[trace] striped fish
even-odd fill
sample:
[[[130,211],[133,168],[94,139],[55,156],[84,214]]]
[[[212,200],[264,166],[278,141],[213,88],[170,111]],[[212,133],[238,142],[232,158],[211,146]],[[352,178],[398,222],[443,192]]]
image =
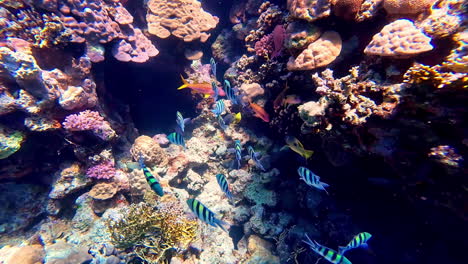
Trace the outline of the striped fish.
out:
[[[212,81],[212,83],[211,83],[214,94],[213,95],[214,100],[216,101],[218,100],[219,92],[216,82]]]
[[[216,102],[216,103],[213,110],[212,111],[217,117],[223,113],[225,109],[225,106],[224,101],[225,100],[221,99],[217,101]]]
[[[257,168],[262,169],[260,170],[265,171],[265,169],[261,163],[259,159],[258,155],[254,150],[252,146],[248,146],[248,152],[250,156],[250,157],[254,162]]]
[[[186,149],[185,142],[183,136],[176,132],[170,133],[167,137],[170,142],[174,144],[182,146]]]
[[[240,140],[235,140],[235,151],[236,159],[238,163],[238,168],[239,170],[241,166],[242,152],[242,148]]]
[[[311,249],[318,254],[330,262],[334,264],[352,264],[346,257],[331,249],[326,247],[319,244],[315,241],[313,241],[305,234],[307,240],[303,240],[303,242],[310,246]]]
[[[218,183],[221,188],[221,189],[226,195],[229,200],[232,200],[233,197],[229,187],[229,185],[226,179],[225,175],[221,174],[217,174],[216,177]]]
[[[139,160],[139,164],[143,171],[145,177],[150,187],[154,192],[160,196],[163,196],[164,194],[163,188],[162,187],[158,180],[155,178],[149,170],[144,163],[144,159],[141,154]]]
[[[307,168],[303,167],[299,167],[298,170],[297,170],[301,180],[303,180],[310,186],[314,187],[318,189],[323,190],[328,194],[328,193],[325,188],[329,186],[329,185],[325,183],[320,181],[320,177],[319,176],[315,174]]]
[[[235,93],[235,91],[231,86],[230,82],[228,80],[224,80],[224,90],[228,99],[234,104],[238,104],[238,99]]]
[[[339,248],[339,252],[340,254],[344,254],[346,251],[360,247],[367,247],[367,241],[373,236],[369,233],[365,232],[361,232],[355,236],[354,237],[346,246],[340,246]]]
[[[217,69],[216,65],[217,66],[215,61],[212,57],[210,60],[210,63],[212,72],[216,79],[217,74],[216,73],[216,67]]]
[[[225,122],[225,121],[221,115],[218,115],[217,117],[218,123],[222,130],[225,130],[227,127],[226,123]]]
[[[204,205],[202,203],[195,199],[189,199],[188,198],[187,203],[189,207],[192,211],[198,218],[212,226],[216,227],[218,226],[223,230],[227,233],[227,231],[223,225],[227,225],[227,223],[223,221],[216,218],[215,219],[215,214]]]
[[[190,120],[190,118],[186,118],[184,119],[182,115],[178,110],[177,112],[177,116],[176,121],[181,131],[181,133],[183,133],[185,129],[185,124],[189,122]]]

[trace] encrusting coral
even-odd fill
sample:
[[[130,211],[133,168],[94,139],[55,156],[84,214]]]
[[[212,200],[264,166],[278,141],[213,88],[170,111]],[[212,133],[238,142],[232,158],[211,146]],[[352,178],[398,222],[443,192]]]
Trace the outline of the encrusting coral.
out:
[[[206,32],[215,28],[219,20],[216,16],[213,16],[202,9],[200,1],[192,0],[170,0],[166,1],[158,0],[150,0],[148,3],[148,13],[146,17],[148,25],[148,32],[160,38],[166,38],[173,35],[187,42],[191,42],[199,38],[201,42],[205,42],[210,37],[210,34]]]
[[[330,15],[331,11],[331,0],[288,0],[287,5],[291,15],[296,18],[303,19],[312,22],[318,19],[326,17]]]

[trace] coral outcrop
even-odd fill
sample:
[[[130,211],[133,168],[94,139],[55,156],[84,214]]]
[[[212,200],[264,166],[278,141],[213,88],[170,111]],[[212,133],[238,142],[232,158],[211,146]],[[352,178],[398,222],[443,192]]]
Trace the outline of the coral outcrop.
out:
[[[287,5],[290,12],[293,17],[306,20],[312,22],[318,19],[326,17],[330,15],[331,11],[331,0],[288,0]]]
[[[161,147],[151,137],[145,136],[139,136],[135,141],[131,148],[130,152],[132,156],[135,161],[139,161],[141,156],[147,166],[154,166],[163,167],[167,165],[168,161],[167,155]]]

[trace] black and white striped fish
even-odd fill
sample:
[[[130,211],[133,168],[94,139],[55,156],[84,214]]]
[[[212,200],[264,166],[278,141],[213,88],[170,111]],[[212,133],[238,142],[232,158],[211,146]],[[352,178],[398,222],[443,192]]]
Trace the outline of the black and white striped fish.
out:
[[[236,94],[236,90],[232,88],[230,82],[228,80],[224,80],[224,90],[228,99],[233,103],[231,104],[237,104],[239,103],[238,98]]]
[[[170,133],[167,137],[169,141],[170,142],[174,144],[179,145],[185,148],[186,150],[185,141],[183,137],[183,136],[176,132]]]
[[[225,110],[225,106],[224,101],[225,100],[221,99],[217,101],[216,102],[216,103],[214,107],[214,109],[212,109],[212,111],[217,117],[221,115]]]
[[[184,119],[182,115],[178,110],[176,116],[177,114],[176,122],[178,125],[179,130],[180,128],[181,133],[183,133],[185,129],[185,125],[190,121],[190,118],[186,118]]]
[[[140,155],[140,157],[138,161],[140,166],[143,171],[145,177],[150,187],[154,192],[160,196],[164,196],[164,192],[162,187],[160,183],[152,174],[149,170],[144,163],[144,159],[142,155]]]
[[[221,189],[226,195],[229,200],[232,200],[233,197],[231,192],[230,189],[229,185],[225,176],[226,175],[221,174],[217,174],[216,177],[218,183]]]
[[[241,166],[242,152],[242,148],[240,140],[235,140],[235,151],[236,159],[238,164],[238,168],[239,170]]]
[[[216,68],[217,64],[216,63],[213,57],[212,59],[211,57],[210,62],[212,72],[216,79],[217,73],[216,75],[217,67]]]
[[[369,233],[365,232],[362,232],[353,237],[353,239],[345,246],[340,246],[339,248],[339,252],[340,254],[344,254],[346,251],[360,247],[367,247],[367,241],[373,236]]]
[[[255,152],[252,146],[248,146],[248,150],[250,158],[253,160],[257,168],[262,169],[260,170],[265,171],[265,169],[261,163],[258,156],[258,153]]]
[[[195,199],[189,199],[188,198],[187,203],[189,207],[192,211],[198,218],[212,226],[216,227],[218,226],[223,230],[227,233],[227,231],[223,225],[228,225],[227,223],[223,221],[216,218],[215,219],[215,214],[204,205],[202,203]]]
[[[323,190],[328,194],[328,193],[325,188],[329,186],[329,185],[325,183],[320,181],[320,177],[307,168],[303,167],[299,167],[298,170],[297,170],[301,180],[303,180],[310,186],[314,187],[318,189]]]
[[[331,249],[321,245],[315,241],[313,241],[307,235],[305,235],[307,239],[302,241],[307,244],[312,250],[330,262],[334,264],[352,264],[346,257]]]

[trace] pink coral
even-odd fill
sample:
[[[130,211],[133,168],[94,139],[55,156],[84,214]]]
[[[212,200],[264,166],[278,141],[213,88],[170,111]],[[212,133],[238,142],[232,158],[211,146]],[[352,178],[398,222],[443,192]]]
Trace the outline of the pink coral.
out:
[[[99,113],[95,111],[86,110],[77,114],[73,114],[66,117],[64,122],[62,124],[64,128],[70,131],[91,131],[97,136],[104,140],[109,140],[115,137],[115,132]]]
[[[274,50],[274,39],[272,35],[271,34],[263,36],[260,40],[259,40],[255,43],[254,50],[255,48],[255,53],[259,56],[266,58],[268,58],[270,55]]]
[[[91,167],[87,169],[86,175],[91,178],[98,179],[105,179],[105,180],[113,178],[116,174],[116,169],[115,171],[114,164],[110,161],[106,161]]]

